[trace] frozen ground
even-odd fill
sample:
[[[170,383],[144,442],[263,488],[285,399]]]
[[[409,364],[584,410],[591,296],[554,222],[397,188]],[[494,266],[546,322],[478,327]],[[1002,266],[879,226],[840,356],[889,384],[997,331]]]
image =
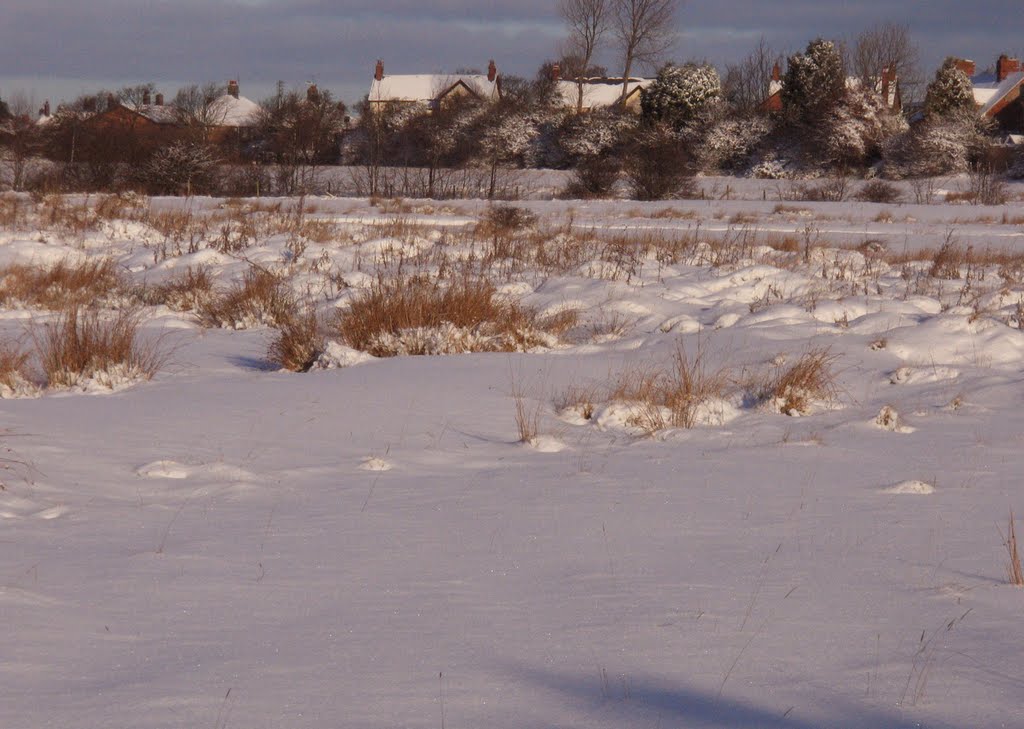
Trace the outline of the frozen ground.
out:
[[[0,421],[10,462],[0,493],[0,609],[6,633],[0,659],[0,727],[48,727],[587,727],[1021,727],[1024,663],[1019,637],[1024,590],[1008,585],[1002,533],[1011,507],[1024,514],[1024,386],[1020,263],[983,259],[985,248],[1021,251],[1019,207],[895,206],[761,202],[756,200],[659,203],[526,202],[552,237],[617,229],[632,240],[692,241],[674,255],[595,244],[585,261],[562,270],[496,264],[505,291],[542,310],[577,308],[582,322],[557,348],[534,352],[373,359],[303,374],[272,371],[265,358],[270,329],[200,329],[190,314],[149,306],[145,332],[174,348],[170,364],[153,379],[110,391],[47,391],[38,397],[0,400]],[[331,227],[331,239],[299,247],[280,234],[227,254],[208,247],[178,256],[164,235],[139,220],[104,220],[72,234],[31,222],[0,233],[0,264],[112,256],[135,283],[156,283],[202,262],[224,283],[253,262],[283,272],[329,316],[399,258],[430,271],[439,254],[467,256],[485,203],[316,199],[309,215]],[[622,415],[624,404],[598,399],[589,421],[565,404],[569,388],[592,389],[622,369],[665,360],[680,345],[730,369],[730,384],[715,418],[645,436]],[[751,398],[748,384],[814,347],[831,347],[840,393],[794,418]],[[937,247],[949,235],[976,258],[931,276],[932,261],[899,261],[902,252]],[[532,445],[517,442],[515,392],[540,416],[540,435]],[[2,331],[13,337],[49,315],[13,306],[0,317]],[[218,210],[221,201],[156,200],[152,210]],[[883,240],[888,254],[845,250],[870,240]]]

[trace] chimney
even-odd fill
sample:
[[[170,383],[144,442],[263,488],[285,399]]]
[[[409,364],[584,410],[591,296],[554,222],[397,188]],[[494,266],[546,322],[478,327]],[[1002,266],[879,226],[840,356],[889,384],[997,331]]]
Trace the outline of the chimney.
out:
[[[147,106],[151,105],[151,96],[150,91],[147,89],[143,91],[142,102],[143,106]]]
[[[307,89],[307,102],[313,104],[318,103],[320,97],[318,89],[316,84],[310,84]]]
[[[554,63],[551,68],[551,80],[557,83],[560,79],[560,66],[558,63]]]
[[[155,102],[156,106],[164,106],[164,95],[161,93],[157,93],[155,96]]]
[[[95,112],[97,105],[97,101],[96,97],[91,96],[83,100],[83,110],[86,112]]]
[[[1021,72],[1021,64],[1019,59],[1009,57],[1004,54],[999,57],[996,64],[997,76],[997,81],[1001,82],[1007,78],[1010,74]]]
[[[497,75],[496,65],[492,58],[489,62],[488,69],[487,78],[489,82],[494,82]]]
[[[240,98],[239,97],[239,84],[237,80],[229,80],[227,87],[227,93],[236,99]]]
[[[42,116],[48,117],[51,116],[51,109],[49,100],[45,100],[42,110]]]
[[[115,108],[120,105],[119,104],[117,97],[112,93],[108,94],[107,103],[108,110]]]
[[[971,79],[976,74],[976,66],[974,61],[963,59],[956,59],[956,67]]]
[[[776,81],[781,81],[781,71],[779,63],[775,62],[773,66],[772,71],[771,80]]]
[[[384,78],[384,69],[382,59],[377,59],[374,77],[375,80],[380,81]]]
[[[889,101],[890,83],[894,74],[891,73],[889,67],[882,68],[881,81],[881,94],[887,105]]]

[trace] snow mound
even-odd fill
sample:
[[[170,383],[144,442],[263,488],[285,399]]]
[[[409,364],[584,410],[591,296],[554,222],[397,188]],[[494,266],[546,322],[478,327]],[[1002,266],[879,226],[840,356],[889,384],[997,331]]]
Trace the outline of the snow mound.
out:
[[[547,435],[539,435],[527,441],[526,445],[532,449],[542,453],[556,453],[565,450],[567,446],[561,441],[553,436]]]
[[[159,460],[144,465],[136,469],[136,473],[140,476],[151,478],[180,479],[188,478],[191,472],[191,468],[171,460]]]
[[[906,480],[883,489],[882,493],[904,495],[926,495],[934,493],[935,489],[933,485],[917,480]]]
[[[917,367],[903,366],[894,371],[890,377],[890,383],[895,384],[920,384],[944,381],[957,378],[960,373],[957,369],[939,366],[933,367]]]
[[[392,463],[384,459],[376,457],[366,457],[361,463],[359,467],[360,470],[376,472],[381,472],[390,471],[393,467]]]
[[[915,428],[903,424],[901,417],[896,409],[890,405],[885,405],[881,409],[873,421],[873,425],[879,429],[891,432],[906,433],[911,433],[915,431]]]
[[[311,369],[334,369],[347,367],[376,359],[371,355],[346,346],[334,341],[327,343],[325,350],[313,365]]]

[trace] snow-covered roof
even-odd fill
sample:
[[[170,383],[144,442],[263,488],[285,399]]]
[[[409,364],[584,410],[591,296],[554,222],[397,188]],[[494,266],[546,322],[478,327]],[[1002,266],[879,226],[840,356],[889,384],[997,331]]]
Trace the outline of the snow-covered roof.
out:
[[[368,97],[371,102],[408,102],[429,103],[435,101],[455,86],[461,83],[480,98],[489,100],[498,96],[498,76],[492,81],[484,74],[415,74],[411,75],[389,75],[372,81]]]
[[[971,79],[975,103],[980,107],[979,111],[982,115],[986,115],[1014,90],[1024,82],[1024,72],[1015,72],[1008,75],[1002,81],[998,81],[996,75],[992,73],[979,74]]]
[[[253,125],[260,108],[257,103],[243,96],[235,97],[230,94],[225,94],[215,100],[217,117],[222,117],[219,122],[219,126],[238,127],[244,127]]]
[[[617,103],[621,97],[622,89],[622,79],[594,79],[584,79],[583,88],[583,108],[609,107]],[[578,100],[578,82],[571,80],[559,80],[557,85],[556,93],[561,99],[565,106],[575,107]],[[653,79],[631,78],[628,83],[627,97],[648,86],[653,83]]]
[[[178,118],[176,113],[174,107],[170,106],[150,104],[146,104],[133,107],[125,107],[158,124],[173,124],[177,122]]]

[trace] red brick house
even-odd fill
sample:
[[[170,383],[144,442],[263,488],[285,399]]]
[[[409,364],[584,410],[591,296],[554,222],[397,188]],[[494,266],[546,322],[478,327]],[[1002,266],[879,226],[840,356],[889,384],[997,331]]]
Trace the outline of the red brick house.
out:
[[[1004,54],[997,59],[993,70],[977,73],[974,61],[963,59],[957,60],[957,65],[971,80],[975,101],[982,116],[992,119],[1006,132],[1015,133],[1024,132],[1024,97],[1021,92],[1024,87],[1024,69],[1019,59],[1009,57]]]
[[[498,100],[501,96],[501,81],[494,60],[489,61],[487,74],[415,74],[385,75],[383,61],[378,59],[367,98],[371,108],[379,107],[389,104],[421,104],[430,109],[436,109],[447,99],[469,95],[484,101]]]

